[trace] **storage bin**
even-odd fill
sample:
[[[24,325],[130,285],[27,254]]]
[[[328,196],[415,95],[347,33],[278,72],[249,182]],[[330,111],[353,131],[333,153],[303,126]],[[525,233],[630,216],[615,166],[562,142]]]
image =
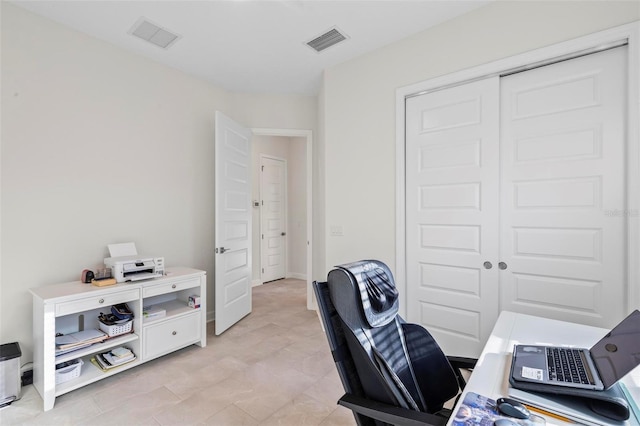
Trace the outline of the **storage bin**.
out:
[[[56,366],[55,380],[56,384],[60,384],[74,379],[80,377],[82,366],[85,363],[80,359],[77,359],[70,361],[57,365]],[[59,368],[57,367],[62,366]]]
[[[121,324],[107,325],[99,321],[99,326],[101,330],[108,334],[109,337],[114,337],[122,334],[131,333],[133,326],[133,320]]]
[[[16,342],[5,344],[0,345],[0,407],[10,404],[14,401],[20,399],[21,395],[20,360],[21,354],[20,345]]]

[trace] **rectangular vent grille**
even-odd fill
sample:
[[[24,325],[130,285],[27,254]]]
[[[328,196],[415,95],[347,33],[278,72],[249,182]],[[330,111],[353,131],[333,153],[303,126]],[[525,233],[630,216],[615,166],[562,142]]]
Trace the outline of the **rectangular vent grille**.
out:
[[[339,31],[338,29],[334,28],[306,43],[309,46],[318,52],[320,52],[334,45],[347,39],[347,36]]]
[[[140,18],[128,33],[164,49],[167,49],[175,43],[181,36],[171,32],[151,22],[145,18]]]

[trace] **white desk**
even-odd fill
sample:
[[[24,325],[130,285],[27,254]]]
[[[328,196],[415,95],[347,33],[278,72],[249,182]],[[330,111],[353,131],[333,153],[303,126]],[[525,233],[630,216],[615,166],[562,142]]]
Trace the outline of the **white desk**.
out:
[[[514,345],[519,343],[563,345],[590,347],[606,334],[609,330],[604,329],[504,311],[500,315],[478,361],[465,389],[465,393],[474,392],[495,399],[508,395],[508,378],[511,362],[511,356]],[[636,402],[640,401],[640,366],[627,375],[623,380]],[[567,425],[565,423],[547,416],[547,425]],[[454,414],[464,398],[464,394],[454,409]]]

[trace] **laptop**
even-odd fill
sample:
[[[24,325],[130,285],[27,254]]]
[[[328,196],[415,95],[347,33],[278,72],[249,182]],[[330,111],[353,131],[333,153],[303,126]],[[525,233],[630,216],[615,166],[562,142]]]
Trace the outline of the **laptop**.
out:
[[[604,390],[609,388],[640,364],[640,311],[635,310],[590,349],[581,348],[535,345],[516,345],[514,349],[511,372],[511,379],[516,382],[524,382],[580,389],[599,390]]]

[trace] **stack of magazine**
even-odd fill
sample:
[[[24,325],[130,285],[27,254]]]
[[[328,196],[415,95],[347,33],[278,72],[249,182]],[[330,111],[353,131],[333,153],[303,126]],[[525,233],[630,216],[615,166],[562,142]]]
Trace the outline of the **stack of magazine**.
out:
[[[91,329],[63,335],[59,335],[55,337],[56,350],[55,354],[57,356],[83,348],[90,346],[95,343],[101,342],[107,339],[109,335],[99,330]]]
[[[135,360],[136,358],[135,354],[128,348],[124,347],[118,347],[106,352],[96,354],[94,358],[91,361],[103,371],[107,371],[116,367],[126,364]]]

